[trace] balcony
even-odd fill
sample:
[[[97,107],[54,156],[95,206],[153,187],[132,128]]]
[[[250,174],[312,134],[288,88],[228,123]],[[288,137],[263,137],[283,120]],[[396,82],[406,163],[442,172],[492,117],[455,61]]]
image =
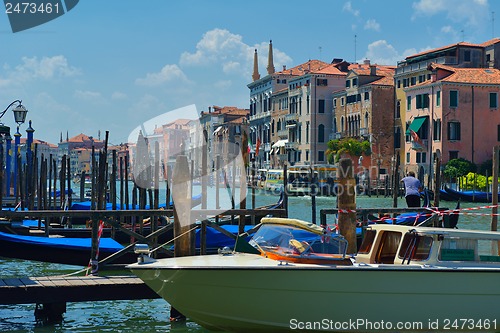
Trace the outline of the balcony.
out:
[[[360,128],[360,136],[367,137],[369,136],[369,132],[368,128]]]
[[[331,133],[329,136],[329,140],[341,139],[342,137],[342,132],[337,132],[335,133]]]
[[[298,150],[299,147],[299,143],[297,142],[289,142],[285,143],[285,149],[288,150]]]
[[[292,113],[290,114],[286,114],[285,116],[285,120],[287,124],[290,123],[296,123],[299,119],[299,115],[296,113]]]
[[[288,138],[289,132],[289,130],[287,129],[283,130],[278,130],[277,132],[278,136],[280,139],[284,139]]]
[[[267,112],[260,112],[254,115],[249,117],[249,119],[250,121],[259,119],[272,116],[270,111],[265,111]]]

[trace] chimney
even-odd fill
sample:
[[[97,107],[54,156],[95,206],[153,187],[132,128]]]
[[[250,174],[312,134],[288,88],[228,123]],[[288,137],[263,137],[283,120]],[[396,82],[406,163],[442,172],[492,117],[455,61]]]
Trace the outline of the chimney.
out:
[[[286,65],[283,65],[283,71],[287,70],[286,69]]]
[[[364,62],[365,65],[370,65],[370,60],[369,59],[365,59]]]
[[[258,71],[258,60],[257,49],[255,49],[254,58],[254,65],[252,77],[253,81],[256,81],[260,79],[260,75]]]
[[[272,40],[270,40],[269,47],[268,61],[267,72],[268,74],[272,74],[275,73],[275,69],[273,59],[273,55]]]
[[[377,75],[376,72],[376,65],[370,65],[370,75],[373,76]]]

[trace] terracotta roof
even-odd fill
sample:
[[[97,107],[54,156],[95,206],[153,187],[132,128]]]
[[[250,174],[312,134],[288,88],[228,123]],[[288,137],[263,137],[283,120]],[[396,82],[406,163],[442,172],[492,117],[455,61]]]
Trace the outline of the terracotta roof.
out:
[[[308,72],[311,72],[316,73],[322,69],[323,69],[330,65],[330,64],[327,63],[319,60],[309,60],[309,61],[291,68],[280,71],[275,73],[276,74],[289,75],[299,76],[303,75]]]
[[[81,133],[78,135],[73,137],[66,141],[67,142],[81,142],[90,141],[91,139],[92,138],[82,133]],[[95,140],[93,141],[97,142],[100,140]]]
[[[454,68],[447,66],[432,64],[430,67],[437,70],[445,70],[452,73],[451,74],[441,79],[442,82],[465,83],[490,84],[496,84],[500,85],[500,70],[491,68]]]
[[[47,146],[51,148],[58,148],[58,146],[54,144],[41,140],[37,139],[33,139],[33,143],[36,144],[46,145]],[[20,142],[21,144],[25,144],[27,140],[27,138],[20,138]]]
[[[394,84],[394,80],[393,76],[385,76],[381,78],[380,79],[370,83],[372,85],[386,85],[393,86]]]
[[[500,38],[496,37],[497,38],[494,38],[481,44],[478,44],[484,47],[487,47],[495,44],[500,42]]]
[[[424,55],[452,48],[462,46],[475,47],[479,47],[477,48],[483,47],[479,44],[475,44],[467,42],[461,42],[453,44],[452,44],[433,49],[428,50],[409,56],[404,59],[410,59]]]

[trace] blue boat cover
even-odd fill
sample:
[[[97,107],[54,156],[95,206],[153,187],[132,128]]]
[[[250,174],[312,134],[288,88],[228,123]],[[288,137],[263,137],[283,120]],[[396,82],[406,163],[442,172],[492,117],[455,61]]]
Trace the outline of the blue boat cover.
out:
[[[0,233],[0,241],[5,243],[10,242],[20,243],[51,247],[55,247],[63,249],[78,249],[80,250],[91,249],[91,238],[76,238],[54,237],[32,236],[27,236],[17,235],[1,232]],[[111,238],[101,238],[100,240],[99,247],[100,251],[116,252],[124,248],[123,246]]]

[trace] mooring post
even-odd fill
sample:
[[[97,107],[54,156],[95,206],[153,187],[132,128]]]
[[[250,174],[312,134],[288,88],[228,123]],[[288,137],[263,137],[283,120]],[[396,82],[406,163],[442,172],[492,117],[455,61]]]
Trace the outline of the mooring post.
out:
[[[492,210],[491,231],[497,231],[497,226],[498,218],[497,214],[498,210],[498,187],[499,165],[500,146],[495,146],[493,150],[493,156],[492,179]],[[499,247],[498,251],[500,256],[500,246]]]
[[[439,149],[437,149],[435,155],[435,172],[434,193],[434,204],[433,202],[434,207],[439,207],[440,195],[441,179],[441,175],[440,171],[441,167],[441,153]]]
[[[338,203],[339,215],[338,220],[339,232],[348,242],[348,246],[347,253],[352,254],[357,253],[356,226],[356,215],[355,211],[356,207],[355,190],[356,183],[354,177],[354,170],[352,160],[347,158],[343,158],[339,160],[338,177]]]
[[[189,231],[193,225],[191,222],[191,183],[189,167],[187,156],[183,155],[177,155],[172,177],[172,194],[174,198],[174,257],[194,255],[195,249],[195,230]],[[170,320],[175,321],[185,320],[186,317],[179,312],[175,308],[171,307]]]
[[[399,185],[400,187],[399,181],[400,183],[399,177],[399,173],[400,159],[399,152],[397,152],[394,157],[393,179],[393,187],[392,191],[393,201],[393,207],[397,209],[397,204],[399,193]]]
[[[312,221],[310,221],[314,224],[316,224],[316,195],[317,187],[314,183],[314,171],[312,167],[310,167],[309,170],[309,184],[311,200],[312,214]]]

